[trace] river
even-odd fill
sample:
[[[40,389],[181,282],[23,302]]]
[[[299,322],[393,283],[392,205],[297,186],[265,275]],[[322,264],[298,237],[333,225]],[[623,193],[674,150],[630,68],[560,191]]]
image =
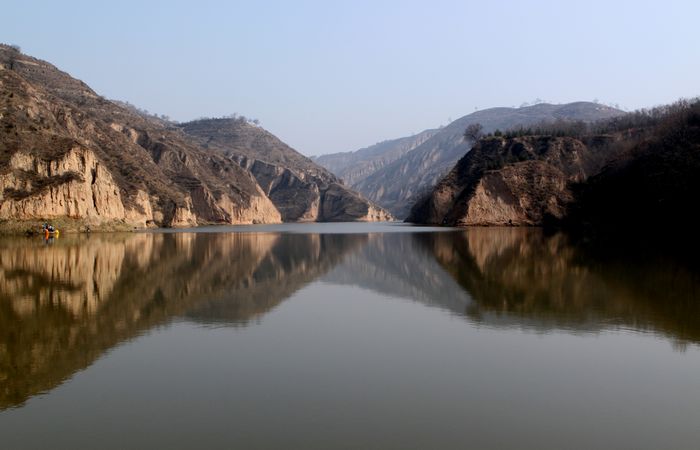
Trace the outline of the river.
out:
[[[0,239],[0,448],[156,448],[457,449],[697,448],[700,437],[700,278],[693,266],[657,252],[643,257],[575,241],[562,234],[548,234],[536,228],[427,228],[396,224],[285,224],[119,234],[65,235],[49,242],[36,237]]]

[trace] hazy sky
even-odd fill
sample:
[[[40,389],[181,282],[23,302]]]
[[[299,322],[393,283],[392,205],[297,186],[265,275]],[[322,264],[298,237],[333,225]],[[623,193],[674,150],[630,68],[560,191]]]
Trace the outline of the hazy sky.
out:
[[[20,45],[25,53],[47,60],[80,79],[108,98],[126,100],[148,110],[180,120],[237,113],[261,120],[263,126],[307,155],[351,150],[444,124],[474,110],[497,106],[516,106],[539,97],[553,103],[597,99],[630,109],[670,102],[678,98],[700,95],[700,1],[496,1],[279,1],[212,2],[208,1],[139,1],[91,2],[12,0],[3,2],[0,41]]]

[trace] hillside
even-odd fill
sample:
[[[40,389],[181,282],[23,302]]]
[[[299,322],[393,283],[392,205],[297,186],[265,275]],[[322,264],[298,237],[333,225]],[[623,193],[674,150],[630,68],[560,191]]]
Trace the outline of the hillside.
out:
[[[277,160],[272,172],[295,174],[283,178],[279,184],[288,183],[288,189],[263,188],[249,166],[218,148],[210,148],[175,124],[141,113],[124,103],[107,100],[96,93],[85,84],[46,62],[25,55],[8,46],[0,45],[0,222],[4,229],[21,229],[34,226],[41,220],[57,221],[66,230],[80,227],[121,228],[156,226],[172,227],[216,223],[230,224],[279,222],[283,220],[373,220],[386,218],[386,214],[355,193],[337,184],[333,176],[295,152],[287,150],[278,139],[261,129],[264,138],[236,142],[237,156],[245,154],[250,162],[258,154],[256,161]],[[296,203],[305,204],[299,198],[317,198],[321,212],[307,217],[290,215],[279,202],[278,191],[282,191]],[[328,180],[322,199],[318,195],[318,185],[302,181],[308,176]],[[294,158],[306,160],[306,166]],[[282,147],[284,157],[277,155]]]
[[[530,136],[509,139],[497,137],[484,138],[459,161],[453,170],[437,184],[429,196],[415,205],[406,221],[420,223],[462,225],[540,225],[550,218],[562,219],[573,196],[569,183],[583,180],[600,170],[602,155],[607,147],[607,140],[585,143],[579,140],[567,137]]]
[[[578,228],[615,229],[632,224],[638,229],[693,226],[692,213],[687,205],[693,204],[700,191],[697,174],[700,170],[700,101],[679,103],[650,111],[644,111],[591,125],[579,132],[553,127],[482,138],[456,165],[427,196],[417,202],[407,220],[418,223],[458,225],[534,225],[555,224]]]
[[[476,112],[462,117],[442,128],[424,142],[391,163],[387,164],[350,186],[371,200],[386,208],[397,217],[405,218],[416,199],[435,185],[470,148],[470,144],[463,140],[463,134],[466,127],[471,124],[480,123],[486,132],[509,129],[519,125],[529,125],[547,121],[566,120],[577,120],[590,122],[608,118],[623,114],[620,110],[595,103],[585,102],[577,102],[562,105],[542,104],[518,108],[492,108]]]
[[[2,45],[0,51],[0,131],[0,219],[15,221],[68,218],[93,226],[123,225],[130,226],[186,226],[212,222],[227,223],[278,222],[281,216],[249,173],[221,155],[202,149],[179,130],[156,120],[151,120],[98,95],[82,82],[71,77],[50,64],[18,53]]]
[[[223,118],[221,119],[203,119],[178,125],[184,132],[198,140],[202,146],[232,160],[252,173],[263,190],[280,212],[284,221],[340,221],[363,220],[390,220],[391,216],[383,210],[341,184],[336,176],[290,147],[269,132],[242,119]]]
[[[432,129],[407,137],[384,141],[362,149],[354,151],[322,155],[314,158],[315,162],[338,176],[346,185],[351,186],[355,185],[386,165],[391,163],[415,148],[437,133],[438,129]]]

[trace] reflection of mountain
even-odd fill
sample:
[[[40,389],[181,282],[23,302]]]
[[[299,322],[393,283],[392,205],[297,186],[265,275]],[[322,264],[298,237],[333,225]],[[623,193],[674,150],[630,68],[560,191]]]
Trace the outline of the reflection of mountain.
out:
[[[439,307],[483,325],[527,327],[545,331],[559,329],[587,331],[618,327],[658,332],[683,342],[700,342],[700,276],[671,260],[631,258],[602,249],[593,254],[570,243],[563,235],[545,236],[541,230],[522,228],[483,228],[451,232],[419,233],[296,234],[292,233],[196,233],[69,236],[45,246],[38,240],[0,241],[0,409],[20,404],[33,395],[53,388],[77,371],[87,367],[110,348],[179,316],[206,323],[244,324],[263,315],[306,284],[318,278],[331,283],[353,285]]]
[[[425,238],[428,233],[388,233],[370,235],[368,244],[360,250],[349,255],[321,280],[337,284],[353,285],[369,289],[382,294],[419,301],[430,306],[436,306],[459,315],[464,314],[471,301],[469,296],[437,262],[429,250],[416,244],[416,240]]]
[[[258,309],[263,313],[268,311],[302,287],[311,282],[332,268],[346,257],[346,254],[366,242],[368,236],[359,234],[351,235],[329,234],[283,234],[278,236],[277,242],[270,250],[251,273],[250,277],[213,296],[200,303],[187,314],[188,318],[199,322],[236,324],[248,321],[259,314]],[[257,307],[249,311],[251,304]]]
[[[477,322],[497,326],[524,326],[546,331],[555,328],[588,331],[620,326],[663,333],[679,340],[700,342],[700,276],[669,260],[651,256],[646,259],[632,258],[604,249],[596,249],[595,259],[590,251],[575,247],[562,235],[547,236],[539,229],[515,228],[473,228],[460,233],[426,235],[424,242],[433,252],[437,260],[474,299],[474,305],[468,309],[468,316]]]
[[[210,320],[213,313],[219,321],[241,324],[269,311],[291,294],[339,262],[346,251],[366,240],[365,236],[269,234],[147,234],[105,235],[60,239],[51,247],[28,241],[1,243],[0,264],[0,409],[20,404],[33,395],[51,389],[76,372],[88,366],[110,348],[174,317],[186,315],[199,320]]]

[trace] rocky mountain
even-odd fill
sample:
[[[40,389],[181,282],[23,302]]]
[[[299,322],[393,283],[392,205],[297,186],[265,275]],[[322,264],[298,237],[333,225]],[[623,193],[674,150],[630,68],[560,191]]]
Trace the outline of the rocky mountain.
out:
[[[314,161],[337,175],[349,186],[355,185],[386,165],[393,162],[423,143],[438,132],[438,129],[430,129],[412,136],[384,141],[356,151],[328,154],[316,157]]]
[[[359,220],[368,221],[393,219],[388,213],[342,185],[336,176],[296,151],[267,131],[242,119],[223,118],[221,119],[203,119],[178,125],[185,133],[198,139],[204,147],[226,157],[252,173],[263,190],[280,212],[284,221],[346,221]]]
[[[453,170],[435,186],[430,196],[415,206],[407,220],[411,222],[458,225],[542,225],[547,218],[562,219],[573,196],[570,188],[571,182],[581,181],[601,169],[601,153],[606,149],[605,140],[587,144],[572,138],[534,136],[508,139],[497,137],[483,139],[459,161]]]
[[[286,211],[268,185],[264,190],[254,174],[235,159],[217,149],[207,147],[175,124],[142,114],[122,103],[110,101],[98,95],[85,84],[48,63],[20,53],[12,47],[0,45],[0,218],[3,228],[23,229],[41,220],[52,220],[67,229],[88,225],[92,227],[113,228],[156,226],[190,226],[207,223],[266,223],[287,220],[371,220],[387,218],[384,211],[342,186],[329,173],[321,195],[316,192],[318,186],[312,183],[299,183],[291,174],[291,169],[302,182],[305,168],[311,170],[310,178],[324,171],[295,165],[286,172],[281,165],[274,168],[280,181],[290,186],[284,192],[290,197],[317,198],[319,212],[296,216]],[[277,152],[264,146],[266,141],[278,141],[267,132],[266,138],[250,143],[249,154]]]
[[[437,185],[427,196],[417,202],[407,220],[420,223],[459,225],[539,225],[553,223],[577,226],[593,224],[598,228],[633,224],[637,227],[652,224],[658,226],[671,225],[678,227],[693,223],[688,207],[700,193],[700,183],[696,177],[700,167],[700,101],[680,103],[648,112],[642,112],[599,123],[579,132],[546,128],[511,136],[488,136],[480,140]]]
[[[462,117],[440,129],[422,143],[392,162],[387,164],[360,180],[349,185],[368,198],[386,208],[397,217],[405,218],[418,197],[431,189],[455,164],[470,149],[471,143],[464,141],[463,134],[466,127],[471,124],[481,123],[485,132],[492,132],[498,129],[505,130],[521,125],[525,126],[545,122],[561,120],[573,120],[591,122],[617,116],[624,113],[620,110],[595,103],[585,102],[577,102],[562,105],[542,104],[518,108],[492,108],[476,112]]]

